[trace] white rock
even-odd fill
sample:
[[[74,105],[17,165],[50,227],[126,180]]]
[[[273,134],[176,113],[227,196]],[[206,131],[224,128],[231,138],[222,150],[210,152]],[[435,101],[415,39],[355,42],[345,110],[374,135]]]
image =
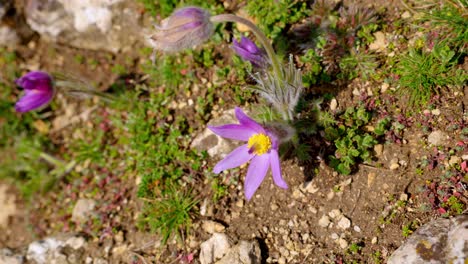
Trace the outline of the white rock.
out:
[[[378,240],[378,238],[377,237],[373,237],[371,241],[372,244],[376,244]]]
[[[79,222],[83,222],[87,221],[90,216],[94,213],[94,209],[96,205],[95,201],[91,199],[84,199],[82,198],[77,201],[73,210],[72,217],[72,221]]]
[[[218,264],[254,264],[261,263],[261,252],[260,247],[257,241],[255,240],[250,242],[246,241],[241,241],[236,245],[230,249],[224,257],[220,260],[215,263]]]
[[[49,255],[53,255],[55,251],[56,251],[63,246],[63,242],[54,238],[46,238],[46,239],[39,241],[32,242],[28,247],[27,254],[27,259],[30,261],[34,261],[38,264],[46,264],[49,258]]]
[[[96,50],[105,50],[113,52],[117,52],[122,49],[129,50],[139,41],[142,43],[146,41],[144,38],[144,31],[140,21],[141,15],[136,7],[131,5],[129,1],[117,0],[28,0],[24,9],[25,18],[30,27],[41,35],[44,39],[57,42],[64,41],[69,45],[80,48]],[[129,35],[128,32],[134,32]]]
[[[222,257],[228,252],[231,247],[227,235],[219,233],[214,233],[211,238],[201,244],[200,256],[200,260],[201,264],[211,264]]]
[[[468,154],[464,155],[462,155],[462,160],[468,160]]]
[[[358,226],[356,224],[353,228],[355,232],[361,233],[359,232],[361,232],[361,228]]]
[[[435,131],[433,131],[428,137],[428,141],[431,145],[438,146],[444,145],[447,143],[448,137],[443,131],[437,130]]]
[[[351,224],[351,222],[347,217],[343,216],[342,216],[340,220],[338,221],[337,226],[341,229],[345,230],[349,228],[350,228]]]
[[[328,227],[329,223],[330,225],[330,220],[328,216],[326,215],[324,215],[319,219],[318,224],[319,226],[324,228]]]

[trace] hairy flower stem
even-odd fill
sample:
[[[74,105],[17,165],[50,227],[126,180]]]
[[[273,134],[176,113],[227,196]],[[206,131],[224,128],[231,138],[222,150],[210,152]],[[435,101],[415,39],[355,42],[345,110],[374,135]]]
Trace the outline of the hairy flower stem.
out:
[[[107,102],[110,102],[115,101],[115,98],[111,95],[110,94],[93,89],[91,87],[87,87],[83,84],[72,81],[67,81],[57,80],[59,81],[55,81],[55,83],[56,87],[61,88],[64,93],[73,96],[89,98],[95,96],[96,96],[102,99]]]
[[[221,15],[212,16],[210,19],[211,21],[216,23],[229,22],[240,23],[248,27],[254,34],[260,42],[265,49],[266,52],[271,61],[273,70],[280,79],[284,79],[283,71],[281,70],[280,63],[272,46],[267,38],[261,30],[253,23],[247,19],[231,14],[219,14]]]

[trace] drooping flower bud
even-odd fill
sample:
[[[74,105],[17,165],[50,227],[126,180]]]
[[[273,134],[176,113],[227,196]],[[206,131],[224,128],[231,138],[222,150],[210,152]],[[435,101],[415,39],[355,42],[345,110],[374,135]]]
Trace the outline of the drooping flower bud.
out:
[[[150,43],[155,49],[167,52],[176,52],[201,44],[210,38],[214,32],[214,26],[210,19],[210,15],[208,11],[198,7],[186,7],[177,10],[170,16],[162,21],[160,26],[156,26],[156,33],[150,36]]]
[[[54,95],[54,88],[52,78],[49,74],[41,71],[31,71],[20,78],[16,80],[16,84],[21,87],[25,90],[24,96],[19,99],[15,106],[16,112],[26,112],[37,109],[43,106],[48,104],[52,99]]]
[[[237,54],[242,58],[252,63],[256,67],[260,68],[264,68],[268,66],[268,60],[266,55],[264,51],[257,46],[253,41],[246,37],[242,36],[240,42],[234,39],[232,47]]]

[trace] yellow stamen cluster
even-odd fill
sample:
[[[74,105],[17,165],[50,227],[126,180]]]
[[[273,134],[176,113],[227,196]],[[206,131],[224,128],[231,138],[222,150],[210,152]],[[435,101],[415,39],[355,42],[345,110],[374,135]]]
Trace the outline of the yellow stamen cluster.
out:
[[[270,150],[272,144],[270,139],[267,135],[263,134],[255,134],[249,138],[248,143],[248,148],[252,150],[254,154],[258,155],[262,155],[266,153]]]

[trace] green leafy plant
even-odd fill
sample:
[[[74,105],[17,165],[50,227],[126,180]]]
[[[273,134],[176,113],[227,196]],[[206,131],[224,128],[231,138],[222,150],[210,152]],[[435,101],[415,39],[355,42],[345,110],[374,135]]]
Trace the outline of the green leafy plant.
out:
[[[324,131],[326,139],[333,142],[336,148],[335,155],[333,156],[329,156],[331,166],[340,173],[345,174],[350,174],[353,170],[356,164],[360,161],[369,162],[371,158],[371,152],[374,145],[378,143],[377,138],[385,133],[385,128],[389,123],[389,119],[384,119],[377,122],[378,130],[372,133],[364,132],[362,127],[369,124],[372,118],[372,114],[366,110],[363,106],[357,108],[349,108],[341,115],[339,117],[340,122],[333,126],[327,126]]]
[[[340,72],[339,76],[346,79],[351,80],[357,77],[359,77],[364,80],[368,80],[372,75],[375,71],[379,64],[376,59],[376,55],[357,51],[354,50],[342,58],[340,62],[339,61]]]
[[[286,26],[296,22],[306,17],[309,12],[305,1],[285,0],[257,0],[255,1],[248,1],[246,8],[249,14],[257,19],[257,23],[265,34],[270,38],[274,40],[278,38],[285,30]]]

